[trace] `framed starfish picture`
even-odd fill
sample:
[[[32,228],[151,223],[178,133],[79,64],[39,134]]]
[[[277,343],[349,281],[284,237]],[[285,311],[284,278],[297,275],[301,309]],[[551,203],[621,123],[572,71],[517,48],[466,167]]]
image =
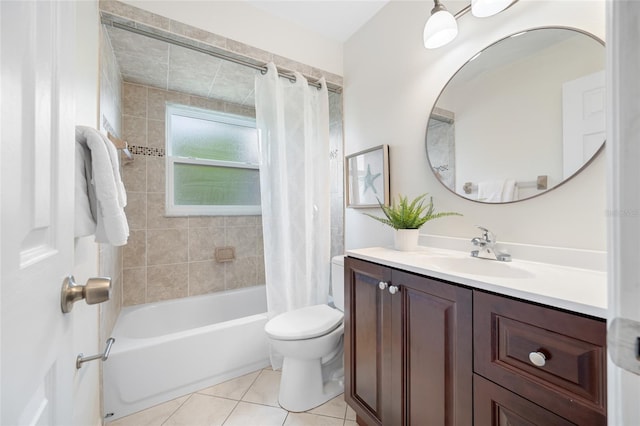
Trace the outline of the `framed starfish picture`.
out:
[[[379,207],[379,202],[385,205],[389,205],[389,152],[388,145],[381,145],[345,157],[346,195],[346,207],[357,208],[364,208]]]

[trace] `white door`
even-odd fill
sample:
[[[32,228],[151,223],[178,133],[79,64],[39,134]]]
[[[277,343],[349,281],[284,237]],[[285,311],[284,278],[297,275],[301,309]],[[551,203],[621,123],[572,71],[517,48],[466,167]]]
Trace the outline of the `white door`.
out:
[[[605,71],[601,71],[564,83],[563,87],[563,178],[567,179],[580,169],[598,151],[606,137],[605,132],[605,122],[606,118],[605,111],[606,100],[605,95]]]
[[[60,306],[60,290],[63,279],[73,268],[74,156],[74,99],[73,74],[75,35],[75,9],[72,1],[0,1],[0,85],[1,103],[0,126],[1,143],[0,158],[1,308],[0,425],[35,424],[71,424],[75,367],[75,355],[72,351],[72,314],[62,314]]]
[[[608,349],[610,362],[608,366],[608,425],[640,425],[640,405],[637,400],[640,393],[640,361],[638,356],[640,331],[640,159],[640,79],[640,25],[640,2],[632,1],[607,1],[607,89],[610,94],[608,98],[607,129],[607,148],[609,190],[608,265],[609,290]]]

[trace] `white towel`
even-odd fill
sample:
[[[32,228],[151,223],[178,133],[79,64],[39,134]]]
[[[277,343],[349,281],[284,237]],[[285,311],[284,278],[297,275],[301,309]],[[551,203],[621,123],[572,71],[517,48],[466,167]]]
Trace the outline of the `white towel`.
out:
[[[486,202],[508,202],[518,200],[518,190],[516,181],[512,179],[506,180],[498,180],[479,182],[478,187],[478,200]]]
[[[93,187],[90,182],[92,174],[91,167],[91,154],[86,144],[86,139],[81,138],[80,142],[76,136],[75,162],[76,166],[75,173],[75,237],[80,237],[95,234],[96,226],[96,209],[95,192]]]
[[[106,137],[96,130],[85,126],[76,126],[76,142],[80,145],[85,145],[90,152],[91,176],[85,175],[85,180],[89,181],[87,196],[91,208],[91,189],[95,192],[96,205],[94,218],[96,223],[95,232],[95,240],[99,243],[107,243],[117,246],[126,245],[129,234],[129,229],[124,210],[126,203],[126,193],[120,176],[117,150]],[[76,179],[78,186],[82,186],[82,177]],[[86,219],[86,208],[81,206],[82,214]],[[85,202],[85,198],[81,197],[81,204]],[[85,161],[89,160],[85,157]]]
[[[486,181],[478,183],[478,200],[486,202],[502,202],[503,190],[505,182],[504,180],[495,180],[493,181]]]
[[[504,181],[502,193],[502,202],[509,202],[518,200],[518,189],[516,181],[512,179],[508,179]]]
[[[112,142],[106,136],[101,133],[99,133],[103,140],[107,149],[112,168],[117,191],[119,204],[124,208],[127,204],[127,197],[125,188],[121,178],[120,171],[119,154],[116,148]]]

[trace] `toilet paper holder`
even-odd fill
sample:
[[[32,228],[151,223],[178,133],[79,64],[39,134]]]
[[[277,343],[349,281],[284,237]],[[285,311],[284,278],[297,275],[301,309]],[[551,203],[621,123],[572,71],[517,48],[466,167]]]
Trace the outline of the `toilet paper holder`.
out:
[[[115,341],[115,338],[111,337],[106,341],[106,346],[104,352],[94,355],[85,357],[82,353],[78,354],[76,361],[76,369],[80,369],[83,363],[91,361],[98,360],[107,361],[112,347]]]

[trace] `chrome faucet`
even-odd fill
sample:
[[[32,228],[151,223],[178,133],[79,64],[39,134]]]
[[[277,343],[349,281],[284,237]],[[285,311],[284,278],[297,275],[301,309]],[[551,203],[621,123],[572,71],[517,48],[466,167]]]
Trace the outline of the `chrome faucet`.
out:
[[[496,241],[495,234],[483,227],[476,225],[482,232],[482,237],[475,237],[471,239],[471,243],[475,246],[479,247],[479,249],[471,251],[471,256],[486,259],[502,261],[507,262],[511,262],[511,254],[496,251],[495,247]]]

